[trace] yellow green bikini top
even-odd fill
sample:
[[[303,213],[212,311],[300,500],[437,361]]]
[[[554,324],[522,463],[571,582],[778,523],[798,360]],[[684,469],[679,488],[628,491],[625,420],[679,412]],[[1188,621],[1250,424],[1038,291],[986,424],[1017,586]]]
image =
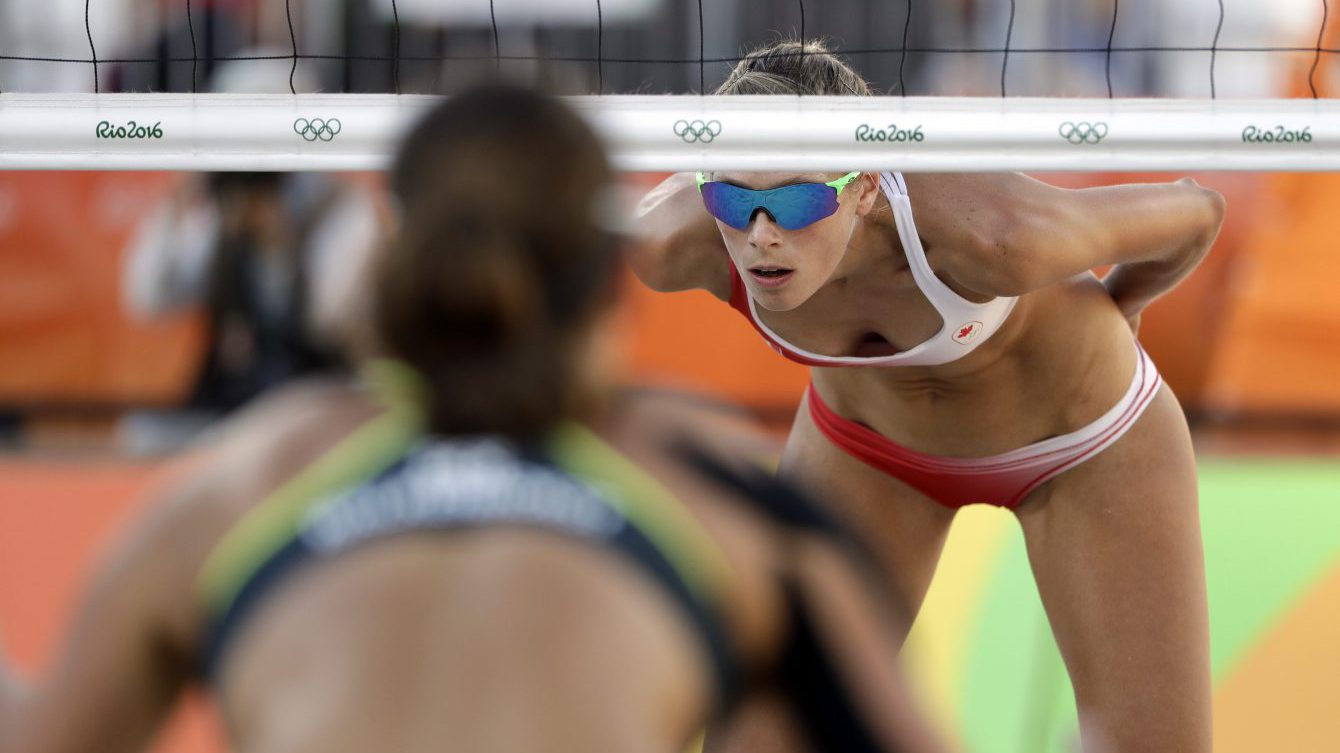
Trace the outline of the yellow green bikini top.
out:
[[[291,572],[384,536],[428,530],[448,532],[504,525],[542,528],[620,551],[651,575],[686,612],[697,627],[713,661],[720,708],[737,694],[740,671],[731,651],[722,616],[722,587],[729,566],[707,532],[667,490],[588,429],[576,423],[559,424],[544,441],[525,447],[494,436],[434,437],[425,433],[412,376],[406,367],[380,361],[370,372],[370,385],[387,400],[390,408],[355,431],[256,505],[224,536],[204,564],[196,583],[209,626],[200,668],[206,678],[214,675],[237,628]]]

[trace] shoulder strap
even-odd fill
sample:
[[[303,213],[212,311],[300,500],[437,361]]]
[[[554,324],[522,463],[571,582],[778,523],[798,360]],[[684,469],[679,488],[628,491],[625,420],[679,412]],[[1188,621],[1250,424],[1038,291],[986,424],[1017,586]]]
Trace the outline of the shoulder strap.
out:
[[[730,568],[716,543],[701,525],[665,487],[584,426],[567,422],[553,433],[547,451],[558,466],[600,490],[632,524],[641,530],[666,556],[698,597],[716,601],[720,598],[719,590]]]
[[[282,485],[246,514],[220,542],[206,560],[197,580],[197,590],[211,614],[224,612],[251,572],[295,536],[308,509],[327,494],[375,475],[401,458],[418,436],[418,432],[407,427],[400,416],[388,413],[364,425],[335,447]]]
[[[715,713],[723,715],[732,708],[741,694],[743,674],[726,621],[726,595],[723,588],[731,568],[715,541],[670,491],[587,428],[574,422],[559,427],[546,450],[558,467],[596,488],[604,499],[617,508],[631,525],[626,526],[623,544],[646,567],[679,599],[703,635],[716,679]]]

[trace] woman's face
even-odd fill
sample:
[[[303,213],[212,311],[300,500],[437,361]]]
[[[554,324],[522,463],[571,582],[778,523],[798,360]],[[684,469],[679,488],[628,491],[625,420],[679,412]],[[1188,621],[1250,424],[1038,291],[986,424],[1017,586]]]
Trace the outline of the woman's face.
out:
[[[838,196],[838,208],[834,214],[799,229],[787,230],[778,225],[765,210],[757,209],[747,227],[739,230],[719,220],[717,224],[732,260],[743,279],[750,296],[763,308],[774,311],[787,311],[800,306],[831,278],[843,259],[860,217],[869,213],[878,190],[876,176],[867,172],[846,186]],[[823,183],[842,177],[840,173],[730,172],[715,172],[707,176],[709,180],[720,181],[755,190],[765,190],[798,183]]]

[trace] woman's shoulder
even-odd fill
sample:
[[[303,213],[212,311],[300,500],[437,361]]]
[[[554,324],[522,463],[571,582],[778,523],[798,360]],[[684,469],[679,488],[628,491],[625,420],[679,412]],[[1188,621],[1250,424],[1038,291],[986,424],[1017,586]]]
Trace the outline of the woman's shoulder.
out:
[[[760,428],[748,413],[724,401],[696,393],[663,389],[641,389],[624,394],[615,424],[608,429],[611,442],[673,494],[694,518],[714,544],[727,567],[719,590],[725,595],[725,616],[742,656],[752,658],[771,650],[780,621],[780,592],[774,577],[779,557],[775,526],[760,516],[742,496],[747,493],[712,475],[711,468],[737,469],[745,473],[769,473],[781,451],[780,439]]]
[[[204,558],[217,541],[248,509],[379,409],[350,385],[328,379],[298,381],[272,390],[235,412],[170,461],[150,494],[150,506],[142,526],[149,538],[175,542],[166,552],[183,564]]]
[[[203,444],[219,447],[257,441],[288,441],[317,425],[348,413],[372,414],[377,407],[367,392],[361,389],[350,377],[323,375],[295,379],[284,383],[264,393],[229,416],[204,438]]]
[[[730,260],[715,221],[703,208],[694,173],[679,173],[671,176],[649,191],[640,202],[634,217],[635,229],[627,257],[634,272],[647,286],[660,293],[703,288],[722,300],[728,300],[731,293]]]
[[[371,395],[347,378],[315,377],[292,381],[264,394],[229,417],[203,439],[198,449],[210,459],[204,472],[218,477],[221,489],[239,497],[256,499],[318,458],[356,428],[386,410]]]
[[[748,410],[718,397],[700,392],[670,388],[650,387],[628,388],[621,393],[618,406],[618,427],[620,431],[639,436],[666,439],[673,437],[690,439],[709,445],[723,454],[766,458],[779,456],[781,449],[780,437],[763,429]]]
[[[229,530],[268,494],[322,454],[361,423],[381,410],[350,384],[331,379],[300,380],[272,390],[233,414],[172,462],[149,495],[149,507],[133,538],[131,549],[149,552],[161,565],[165,581],[154,587],[164,594],[163,607],[170,630],[189,646],[198,630],[199,612],[193,607],[199,570]]]

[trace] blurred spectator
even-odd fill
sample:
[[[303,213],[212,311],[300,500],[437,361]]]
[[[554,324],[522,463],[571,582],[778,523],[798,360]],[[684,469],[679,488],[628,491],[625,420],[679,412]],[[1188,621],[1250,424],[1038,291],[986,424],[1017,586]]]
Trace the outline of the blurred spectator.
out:
[[[270,387],[297,375],[342,368],[351,323],[342,318],[356,307],[358,278],[380,229],[374,203],[366,193],[323,176],[274,173],[221,173],[190,177],[176,194],[147,220],[133,242],[124,281],[127,305],[139,316],[150,317],[189,308],[204,311],[208,333],[201,367],[180,415],[138,414],[128,422],[126,437],[134,451],[163,450]]]
[[[266,172],[234,172],[187,176],[168,200],[148,217],[132,241],[123,282],[126,304],[136,316],[147,318],[191,308],[203,312],[206,322],[206,345],[199,372],[181,410],[172,412],[140,411],[127,418],[122,436],[132,452],[155,452],[169,449],[270,387],[302,374],[343,369],[358,331],[359,276],[377,242],[379,219],[375,201],[366,190],[322,175]],[[289,88],[289,63],[281,60],[229,61],[216,67],[209,89],[229,93],[274,93]],[[293,82],[304,89],[313,88],[310,80],[299,72]]]

